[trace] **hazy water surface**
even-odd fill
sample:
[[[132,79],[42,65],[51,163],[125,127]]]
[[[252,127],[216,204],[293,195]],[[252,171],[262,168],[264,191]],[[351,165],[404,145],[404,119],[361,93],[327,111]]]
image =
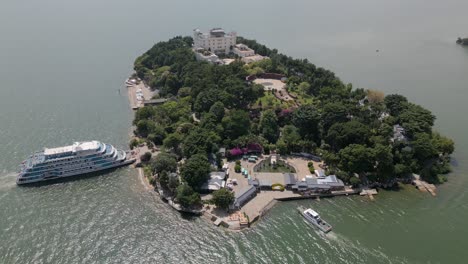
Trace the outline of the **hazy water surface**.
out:
[[[345,263],[465,263],[467,258],[468,180],[468,140],[466,133],[468,126],[468,49],[455,45],[456,36],[468,36],[466,14],[468,1],[403,0],[309,1],[148,1],[111,1],[5,0],[0,8],[0,263]],[[215,228],[197,218],[188,218],[175,213],[142,185],[134,170],[125,168],[97,177],[41,187],[18,188],[15,184],[15,172],[18,164],[32,152],[47,146],[59,146],[78,140],[96,139],[126,148],[132,116],[122,82],[131,71],[134,58],[158,42],[176,35],[188,35],[196,26],[205,30],[215,26],[237,31],[242,36],[255,39],[291,56],[307,58],[317,65],[333,70],[344,82],[352,82],[355,86],[401,93],[437,114],[436,129],[456,140],[455,167],[447,183],[440,187],[436,199],[411,188],[397,192],[381,192],[374,203],[360,197],[351,197],[284,203],[280,203],[251,230],[241,233],[231,233]],[[324,237],[309,227],[295,211],[297,204],[315,207],[335,228],[332,234]]]

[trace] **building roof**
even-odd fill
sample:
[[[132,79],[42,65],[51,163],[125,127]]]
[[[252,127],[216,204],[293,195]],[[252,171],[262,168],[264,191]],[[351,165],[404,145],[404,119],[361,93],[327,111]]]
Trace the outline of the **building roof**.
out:
[[[320,189],[327,190],[331,188],[332,187],[344,187],[344,183],[340,180],[334,175],[318,178],[308,177],[306,177],[304,181],[298,181],[291,187],[294,189]]]
[[[148,105],[160,104],[164,103],[169,100],[168,99],[162,98],[158,99],[154,99],[148,100],[143,101],[143,104]]]
[[[249,186],[248,188],[244,189],[237,193],[236,192],[234,204],[236,207],[240,207],[251,199],[256,195],[256,188],[253,186]]]
[[[259,183],[258,179],[248,179],[248,184],[254,186],[259,186]]]
[[[262,187],[270,187],[272,186],[272,182],[270,180],[262,179],[260,180],[259,181],[259,186]]]
[[[325,176],[325,171],[322,169],[318,169],[314,171],[318,178],[319,177],[325,177],[326,175]]]
[[[295,174],[291,173],[285,173],[283,174],[284,180],[284,184],[286,185],[290,185],[295,184],[297,180],[296,181],[296,177]]]
[[[215,172],[211,172],[210,175],[211,179],[223,179],[223,181],[226,177],[226,172],[222,171],[217,171]]]
[[[201,187],[202,190],[206,190],[213,191],[218,190],[224,187],[225,185],[226,172],[211,172],[210,175],[210,177]]]

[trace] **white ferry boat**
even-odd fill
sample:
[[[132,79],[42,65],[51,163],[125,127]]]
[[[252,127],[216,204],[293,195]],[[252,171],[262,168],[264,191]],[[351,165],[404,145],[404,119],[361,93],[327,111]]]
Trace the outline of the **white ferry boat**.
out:
[[[315,211],[311,209],[306,209],[302,207],[299,207],[298,210],[308,222],[314,225],[319,228],[319,229],[325,233],[327,233],[332,230],[332,226],[320,218],[319,214]]]
[[[18,185],[74,176],[103,170],[127,165],[133,163],[135,159],[128,157],[125,151],[116,149],[112,145],[103,143],[98,141],[89,141],[85,142],[76,142],[72,145],[54,148],[46,148],[42,151],[34,153],[20,165],[20,170],[16,181]]]

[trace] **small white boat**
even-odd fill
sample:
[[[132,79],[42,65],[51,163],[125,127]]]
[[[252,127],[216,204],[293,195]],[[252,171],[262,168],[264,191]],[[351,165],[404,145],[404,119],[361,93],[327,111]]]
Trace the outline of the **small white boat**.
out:
[[[325,233],[327,233],[332,230],[332,226],[320,218],[319,214],[315,211],[311,209],[306,209],[302,207],[298,207],[298,210],[308,222],[319,228],[319,229]]]

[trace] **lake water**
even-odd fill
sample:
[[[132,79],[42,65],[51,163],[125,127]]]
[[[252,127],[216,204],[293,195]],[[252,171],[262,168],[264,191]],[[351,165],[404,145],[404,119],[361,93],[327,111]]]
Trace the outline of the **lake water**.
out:
[[[0,10],[0,251],[0,263],[365,263],[466,263],[468,239],[468,152],[468,103],[468,49],[454,44],[457,36],[468,36],[466,13],[468,2],[451,0],[441,1],[432,0],[278,1],[155,1],[92,0],[72,1],[46,0],[7,1],[2,2]],[[440,187],[435,198],[409,187],[399,192],[380,192],[373,203],[362,197],[351,197],[280,203],[252,229],[242,233],[228,233],[196,218],[187,218],[171,210],[143,185],[133,169],[125,168],[97,177],[39,187],[18,188],[15,184],[15,172],[18,164],[31,153],[45,146],[59,146],[79,140],[96,139],[126,148],[132,118],[123,81],[131,72],[134,59],[157,42],[178,35],[189,35],[196,26],[205,30],[215,26],[221,26],[295,57],[307,58],[315,64],[333,70],[344,81],[359,87],[383,90],[387,93],[400,93],[431,110],[437,116],[436,129],[455,140],[454,171],[449,177],[449,182]],[[331,235],[324,237],[308,226],[294,210],[299,204],[317,209],[335,228]]]

